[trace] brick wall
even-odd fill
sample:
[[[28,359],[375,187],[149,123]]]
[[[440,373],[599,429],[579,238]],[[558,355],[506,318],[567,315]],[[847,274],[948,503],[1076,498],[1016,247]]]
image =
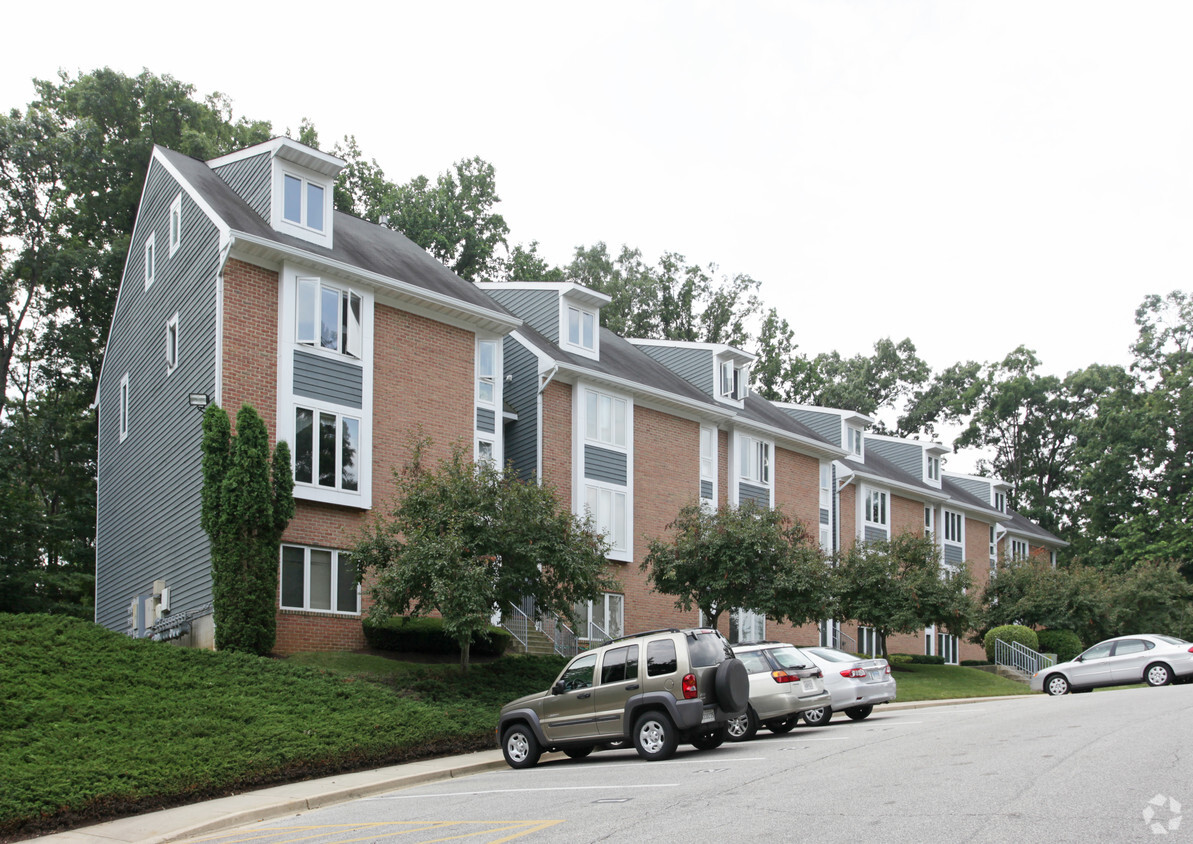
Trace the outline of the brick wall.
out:
[[[470,451],[474,425],[475,334],[378,303],[374,315],[374,379],[372,445],[372,511],[297,499],[295,515],[283,536],[283,542],[344,550],[350,548],[375,513],[385,514],[393,507],[394,469],[400,470],[409,457],[409,445],[416,429],[431,437],[430,459],[446,457],[457,442]],[[279,273],[236,260],[229,260],[224,272],[223,405],[233,415],[243,402],[252,404],[265,420],[272,443],[276,438],[278,365]],[[285,654],[301,651],[354,649],[366,646],[359,617],[279,609],[276,653]],[[367,592],[361,596],[364,610],[369,607]]]
[[[783,448],[776,448],[773,477],[775,486],[774,504],[788,517],[802,522],[814,541],[818,539],[819,523],[819,459]]]
[[[924,536],[924,503],[892,494],[890,498],[890,528],[892,537],[907,533],[919,536]]]

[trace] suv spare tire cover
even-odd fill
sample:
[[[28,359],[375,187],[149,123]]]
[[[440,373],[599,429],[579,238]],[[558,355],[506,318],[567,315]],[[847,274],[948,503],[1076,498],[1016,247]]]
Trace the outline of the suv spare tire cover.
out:
[[[730,713],[743,713],[747,708],[749,696],[749,679],[748,672],[743,663],[737,658],[731,658],[723,662],[717,667],[715,678],[716,701],[721,708]]]

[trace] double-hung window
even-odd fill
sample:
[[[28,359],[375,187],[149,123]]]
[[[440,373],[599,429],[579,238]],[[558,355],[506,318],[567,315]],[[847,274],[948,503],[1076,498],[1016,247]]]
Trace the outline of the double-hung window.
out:
[[[155,233],[151,232],[146,240],[144,250],[144,286],[147,291],[156,279],[156,262]]]
[[[883,490],[872,490],[868,491],[865,504],[865,522],[886,528],[888,522],[888,493]]]
[[[338,551],[283,544],[281,551],[280,604],[283,609],[319,611],[338,613],[360,614],[360,599],[356,576],[348,555]]]
[[[759,485],[769,486],[771,478],[771,443],[746,436],[740,436],[739,441],[739,473],[742,480]]]
[[[925,506],[924,513],[924,533],[926,537],[933,538],[935,535],[935,528],[934,509],[929,506]]]
[[[283,175],[283,220],[320,232],[324,231],[325,203],[325,188],[321,185],[288,173]]]
[[[632,553],[631,528],[631,479],[632,473],[630,439],[631,403],[626,399],[589,388],[584,388],[581,462],[583,479],[582,504],[592,516],[597,529],[604,533],[611,554],[623,559]]]
[[[964,537],[963,530],[963,517],[960,513],[944,510],[944,537],[945,541],[955,544],[963,544]]]
[[[298,406],[295,411],[295,436],[294,451],[296,483],[350,492],[359,492],[360,452],[360,419],[329,411]]]
[[[593,312],[575,307],[567,306],[567,316],[568,344],[591,352],[595,350],[596,318]]]
[[[169,210],[169,255],[172,257],[179,247],[181,240],[181,227],[182,223],[181,218],[182,213],[181,208],[181,193],[179,193],[172,203]]]
[[[353,291],[329,284],[317,278],[299,277],[297,281],[297,315],[296,340],[300,344],[346,355],[359,359],[362,353],[362,297]]]
[[[477,361],[477,402],[487,405],[493,405],[495,401],[495,383],[497,375],[497,342],[483,340],[478,342]]]
[[[167,375],[171,374],[177,366],[178,362],[179,333],[178,322],[178,314],[176,313],[167,321],[166,328],[166,341],[165,352],[167,368]]]
[[[703,425],[700,429],[700,499],[702,504],[714,508],[716,504],[716,459],[717,429]]]
[[[628,500],[626,492],[609,487],[590,484],[586,484],[586,506],[592,516],[597,528],[603,532],[611,550],[618,553],[626,553],[630,552],[627,527],[627,508]]]

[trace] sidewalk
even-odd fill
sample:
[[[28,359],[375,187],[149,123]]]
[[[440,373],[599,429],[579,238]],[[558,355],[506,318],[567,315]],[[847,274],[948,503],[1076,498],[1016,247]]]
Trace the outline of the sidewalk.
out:
[[[493,750],[417,762],[267,788],[194,804],[121,819],[31,840],[64,844],[94,844],[98,842],[133,844],[164,844],[364,797],[431,782],[465,776],[506,767],[501,750]],[[1039,695],[1013,695],[995,697],[916,701],[878,706],[878,712],[1022,699]]]

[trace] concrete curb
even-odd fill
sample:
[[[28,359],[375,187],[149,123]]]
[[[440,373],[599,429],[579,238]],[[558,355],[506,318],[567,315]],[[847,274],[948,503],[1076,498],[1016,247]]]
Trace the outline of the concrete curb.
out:
[[[33,841],[79,844],[110,842],[114,844],[163,844],[204,835],[408,787],[506,768],[500,749],[475,753],[429,760],[283,785],[122,819],[38,838]],[[1040,695],[1011,695],[994,697],[915,701],[880,705],[875,711],[903,710],[1024,699]],[[563,754],[548,754],[544,759],[550,759]]]

